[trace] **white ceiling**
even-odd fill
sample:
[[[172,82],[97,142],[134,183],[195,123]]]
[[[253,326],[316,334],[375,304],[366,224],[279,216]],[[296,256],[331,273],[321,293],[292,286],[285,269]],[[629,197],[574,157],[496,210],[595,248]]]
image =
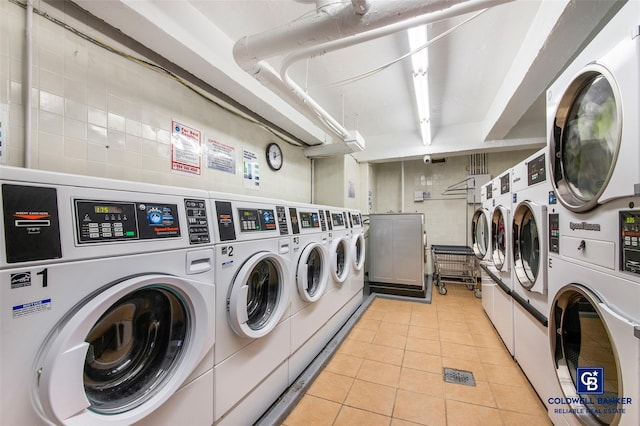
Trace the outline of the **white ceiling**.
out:
[[[401,57],[410,51],[405,31],[296,63],[289,74],[328,112],[348,130],[358,130],[365,140],[365,149],[354,154],[359,161],[382,161],[417,158],[429,153],[437,156],[458,155],[482,151],[520,149],[540,146],[545,140],[545,90],[571,59],[624,2],[604,2],[596,0],[565,1],[521,0],[492,7],[429,47],[429,82],[432,143],[426,146],[421,143],[409,57],[365,79],[345,85],[331,84],[370,71]],[[302,109],[284,100],[241,69],[233,60],[232,49],[237,39],[288,24],[304,15],[315,14],[315,5],[304,1],[277,0],[75,0],[79,5],[239,102],[308,145],[340,141],[337,137],[309,120]],[[473,14],[429,24],[428,33],[430,40]],[[275,57],[267,59],[277,70],[281,57]],[[401,0],[384,0],[402,4]]]

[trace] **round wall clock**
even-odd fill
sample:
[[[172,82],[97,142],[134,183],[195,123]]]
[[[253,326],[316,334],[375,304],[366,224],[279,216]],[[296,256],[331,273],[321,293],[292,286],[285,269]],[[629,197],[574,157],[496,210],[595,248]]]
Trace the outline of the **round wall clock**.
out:
[[[283,164],[283,158],[282,151],[279,145],[275,143],[269,143],[266,149],[266,157],[268,166],[273,170],[276,171],[280,170]]]

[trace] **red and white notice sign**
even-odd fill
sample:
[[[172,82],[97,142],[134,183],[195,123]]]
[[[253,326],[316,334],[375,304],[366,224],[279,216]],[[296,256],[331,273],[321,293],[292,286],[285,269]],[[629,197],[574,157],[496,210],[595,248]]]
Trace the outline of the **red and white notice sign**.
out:
[[[171,135],[172,151],[172,170],[199,175],[201,174],[201,167],[202,137],[200,131],[175,121],[172,121],[172,131]]]

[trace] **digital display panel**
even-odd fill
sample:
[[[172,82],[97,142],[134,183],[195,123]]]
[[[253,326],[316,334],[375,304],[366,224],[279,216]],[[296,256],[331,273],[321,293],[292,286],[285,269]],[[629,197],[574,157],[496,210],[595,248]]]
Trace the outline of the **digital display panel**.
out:
[[[124,211],[122,207],[115,205],[95,205],[94,208],[94,212],[100,214],[120,214],[124,213]]]

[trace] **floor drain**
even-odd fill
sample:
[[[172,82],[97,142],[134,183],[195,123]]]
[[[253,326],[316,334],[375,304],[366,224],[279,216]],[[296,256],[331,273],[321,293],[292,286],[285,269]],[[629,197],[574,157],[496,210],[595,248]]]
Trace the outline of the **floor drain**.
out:
[[[460,384],[468,386],[476,386],[472,371],[459,370],[445,367],[443,370],[444,374],[444,381],[450,383]]]

